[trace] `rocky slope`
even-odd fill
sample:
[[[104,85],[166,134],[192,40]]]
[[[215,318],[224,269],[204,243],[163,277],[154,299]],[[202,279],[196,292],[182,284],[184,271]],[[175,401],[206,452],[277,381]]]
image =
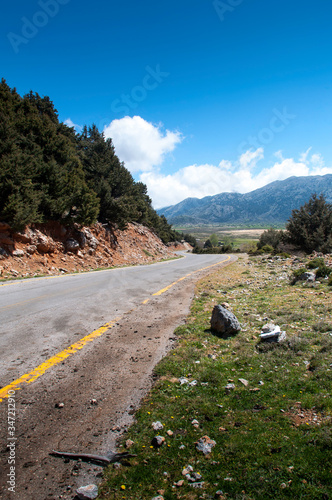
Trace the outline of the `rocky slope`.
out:
[[[8,224],[0,222],[0,278],[23,277],[29,277],[39,275],[53,275],[76,272],[129,264],[140,264],[156,261],[174,256],[173,249],[184,249],[182,245],[167,247],[162,242],[154,233],[144,226],[137,224],[129,224],[126,230],[122,231],[110,226],[106,226],[98,223],[90,227],[79,227],[67,228],[57,223],[52,223],[27,227],[24,232],[15,232]]]
[[[165,216],[170,224],[216,224],[220,223],[243,224],[257,224],[261,225],[276,224],[284,224],[289,218],[293,209],[298,209],[309,200],[313,193],[324,194],[327,202],[332,203],[332,174],[322,176],[291,177],[283,181],[275,181],[261,188],[246,194],[232,193],[223,193],[201,199],[189,198],[175,205],[158,210],[159,214]]]

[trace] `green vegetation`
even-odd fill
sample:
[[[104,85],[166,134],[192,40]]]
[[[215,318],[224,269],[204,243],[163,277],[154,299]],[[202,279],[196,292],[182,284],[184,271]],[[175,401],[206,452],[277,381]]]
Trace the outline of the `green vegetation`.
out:
[[[234,500],[329,499],[332,494],[331,479],[332,439],[331,427],[332,405],[331,400],[332,312],[331,291],[326,284],[314,285],[302,285],[300,290],[289,284],[288,270],[295,265],[292,260],[269,260],[259,257],[253,257],[249,260],[243,259],[202,280],[197,286],[190,316],[185,324],[177,329],[178,346],[156,366],[157,382],[137,413],[135,422],[123,439],[121,448],[128,438],[135,442],[130,451],[138,456],[130,460],[131,467],[109,468],[105,474],[105,481],[100,491],[99,499],[150,499],[161,494],[165,500],[177,499],[216,498]],[[237,336],[222,340],[208,329],[213,306],[225,300],[241,323],[243,329]],[[260,331],[267,318],[287,331],[287,340],[280,344],[261,344],[258,339]],[[189,465],[202,476],[202,489],[195,489],[181,472]],[[195,444],[202,436],[208,436],[217,443],[210,454],[205,456],[195,448]],[[150,442],[158,433],[167,439],[161,448],[155,448]],[[154,431],[151,424],[159,420],[165,426],[162,430]],[[196,380],[197,385],[180,384],[179,377],[186,377],[190,382]],[[229,391],[224,388],[230,381],[236,388]],[[244,379],[249,383],[247,387],[238,379]],[[199,422],[194,427],[193,419]]]
[[[308,253],[310,253],[315,250],[320,252],[327,253],[332,251],[332,204],[327,203],[323,195],[318,196],[314,193],[309,201],[302,206],[299,210],[293,210],[292,215],[286,227],[286,235],[288,241]]]
[[[89,127],[85,126],[81,134],[75,134],[75,130],[58,121],[58,113],[49,97],[42,97],[32,92],[22,97],[2,79],[0,86],[0,217],[16,229],[23,229],[27,224],[40,223],[54,220],[66,225],[76,223],[88,225],[96,221],[115,224],[124,229],[128,222],[137,222],[152,228],[165,243],[179,239],[179,234],[174,231],[163,216],[159,216],[152,207],[146,186],[142,183],[134,181],[130,173],[116,155],[111,139],[106,139],[96,126]]]
[[[259,241],[257,244],[257,248],[260,249],[266,246],[267,245],[273,248],[271,249],[277,250],[281,242],[283,237],[283,233],[282,231],[278,231],[272,228],[267,229],[269,230],[263,232],[259,239]]]
[[[332,273],[332,267],[326,265],[324,258],[318,257],[310,260],[305,264],[305,267],[302,267],[293,271],[292,276],[291,283],[294,284],[301,280],[301,277],[307,272],[314,272],[316,279],[323,278],[321,279],[329,278]]]

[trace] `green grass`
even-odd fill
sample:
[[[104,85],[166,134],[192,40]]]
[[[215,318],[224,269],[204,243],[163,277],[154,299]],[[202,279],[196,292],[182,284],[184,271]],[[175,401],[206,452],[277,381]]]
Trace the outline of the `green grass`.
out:
[[[248,261],[243,259],[198,283],[190,315],[186,324],[177,329],[178,346],[158,364],[155,370],[157,382],[137,413],[135,422],[120,445],[122,447],[126,439],[132,439],[135,445],[129,450],[137,455],[128,466],[117,469],[111,467],[107,470],[99,499],[151,499],[161,493],[165,499],[214,499],[218,490],[224,491],[220,498],[235,499],[332,499],[331,479],[332,459],[331,403],[332,323],[330,319],[332,310],[331,289],[325,284],[311,286],[290,284],[290,261],[276,261],[272,264],[256,256]],[[242,324],[242,331],[234,338],[221,339],[208,329],[213,305],[226,301]],[[287,340],[281,344],[259,344],[259,334],[262,326],[268,320],[273,321],[287,331]],[[202,475],[203,489],[194,489],[182,474],[182,469],[189,465]],[[206,434],[217,443],[211,454],[206,456],[196,450],[195,442]],[[159,449],[152,448],[151,441],[156,434],[164,436],[167,442]],[[181,385],[178,380],[182,376],[198,381],[196,386]],[[150,425],[159,419],[164,425],[164,430],[155,432]],[[232,380],[236,390],[228,392],[225,387]],[[185,482],[180,488],[174,485],[182,478]],[[193,418],[199,421],[199,428],[192,426]],[[246,379],[249,383],[246,388],[238,379]],[[173,436],[167,436],[167,430],[172,430]]]

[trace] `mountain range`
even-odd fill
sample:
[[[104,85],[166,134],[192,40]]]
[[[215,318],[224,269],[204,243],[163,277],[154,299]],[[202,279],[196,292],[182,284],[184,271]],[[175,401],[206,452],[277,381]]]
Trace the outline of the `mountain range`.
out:
[[[188,198],[175,205],[162,208],[157,211],[159,215],[164,215],[170,224],[179,225],[232,224],[283,225],[289,218],[293,209],[298,209],[309,200],[313,193],[324,195],[327,202],[332,203],[332,173],[322,176],[315,176],[291,177],[282,181],[275,181],[251,192],[243,194],[232,192],[227,192],[205,197],[201,199],[195,198]]]

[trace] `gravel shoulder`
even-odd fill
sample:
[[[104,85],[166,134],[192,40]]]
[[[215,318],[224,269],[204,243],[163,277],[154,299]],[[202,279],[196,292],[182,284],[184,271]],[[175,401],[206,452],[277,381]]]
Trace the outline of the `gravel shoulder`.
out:
[[[1,426],[0,435],[2,445],[0,451],[1,476],[0,481],[0,497],[7,500],[13,498],[41,500],[65,498],[74,499],[76,487],[99,481],[102,468],[89,464],[48,456],[52,450],[102,454],[116,447],[116,440],[132,422],[135,411],[153,383],[153,368],[158,362],[175,344],[174,329],[186,320],[194,292],[195,282],[209,271],[195,274],[192,278],[178,284],[166,292],[122,316],[116,325],[95,342],[46,373],[30,386],[15,393],[16,409],[16,494],[10,493],[7,489],[8,460],[9,450],[6,444],[8,439],[6,426]],[[0,405],[1,422],[7,422],[8,405],[6,401]],[[227,265],[237,259],[233,256]]]

